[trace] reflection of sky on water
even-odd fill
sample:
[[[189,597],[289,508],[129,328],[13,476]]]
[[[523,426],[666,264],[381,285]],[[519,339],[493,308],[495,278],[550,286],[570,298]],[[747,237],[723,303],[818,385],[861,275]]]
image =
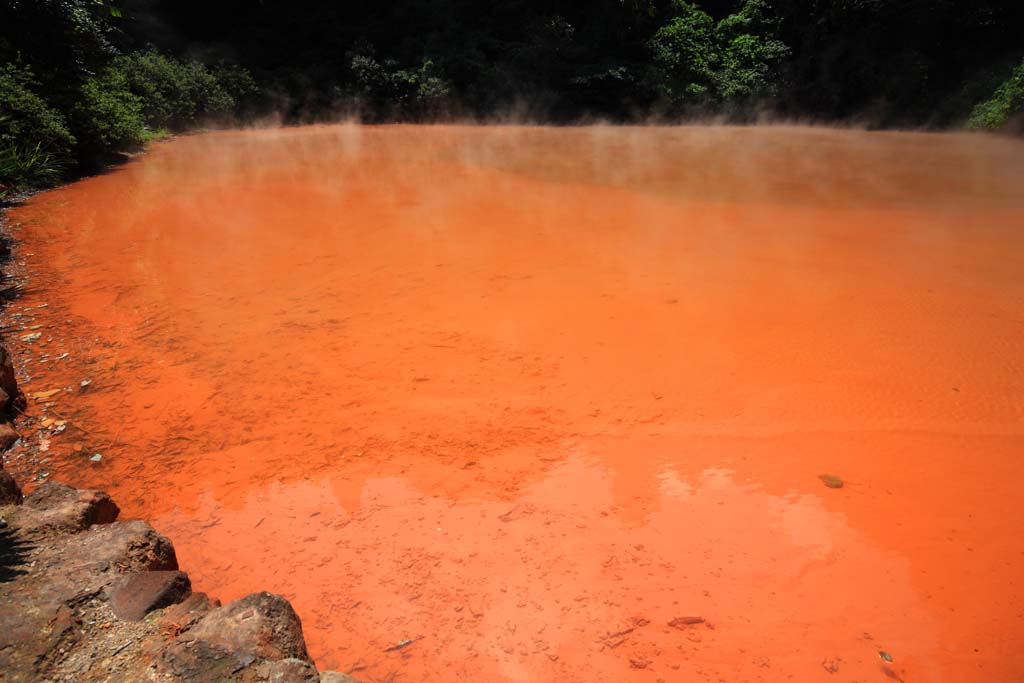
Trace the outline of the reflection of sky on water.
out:
[[[198,584],[228,599],[262,586],[295,600],[322,665],[343,668],[365,665],[371,681],[397,671],[414,678],[451,671],[498,680],[530,680],[600,664],[595,680],[614,680],[636,673],[635,661],[666,675],[686,669],[737,673],[766,658],[777,673],[799,676],[806,657],[842,657],[848,671],[872,672],[878,658],[864,632],[885,638],[888,649],[925,653],[934,646],[931,623],[909,581],[907,561],[872,546],[814,493],[769,494],[756,482],[738,483],[731,469],[709,468],[687,477],[668,461],[650,470],[647,482],[608,468],[600,456],[577,453],[507,500],[434,497],[397,476],[352,482],[332,477],[254,489],[240,508],[222,508],[207,494],[189,515],[168,514],[155,523],[178,541],[179,552]],[[665,626],[677,616],[702,616],[711,623],[682,632]],[[391,641],[419,637],[412,657],[382,652]],[[623,643],[611,649],[603,637],[633,627]],[[741,663],[733,661],[737,649],[748,653]],[[855,581],[858,591],[842,590]]]

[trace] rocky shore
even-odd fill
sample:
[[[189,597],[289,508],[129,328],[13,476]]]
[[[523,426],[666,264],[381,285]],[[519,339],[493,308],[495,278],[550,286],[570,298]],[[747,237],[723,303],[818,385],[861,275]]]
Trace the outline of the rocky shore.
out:
[[[0,634],[0,678],[11,683],[46,681],[86,682],[131,681],[215,683],[351,683],[356,680],[342,673],[318,671],[307,653],[300,620],[286,598],[266,592],[255,593],[224,605],[204,594],[192,592],[188,574],[180,572],[172,543],[142,520],[118,521],[118,505],[102,491],[81,490],[49,480],[25,497],[8,473],[0,471]]]

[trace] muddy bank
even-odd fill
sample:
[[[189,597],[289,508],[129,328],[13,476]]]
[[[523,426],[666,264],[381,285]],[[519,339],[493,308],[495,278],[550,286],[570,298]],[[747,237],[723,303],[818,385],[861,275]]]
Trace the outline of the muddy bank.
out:
[[[254,593],[224,605],[202,593],[193,593],[188,575],[180,570],[172,543],[142,520],[119,521],[117,504],[103,492],[76,489],[50,480],[24,497],[7,473],[0,474],[0,514],[4,520],[0,532],[0,610],[0,666],[5,681],[111,681],[208,682],[342,683],[356,680],[335,672],[318,672],[307,651],[300,620],[286,598],[267,592]]]

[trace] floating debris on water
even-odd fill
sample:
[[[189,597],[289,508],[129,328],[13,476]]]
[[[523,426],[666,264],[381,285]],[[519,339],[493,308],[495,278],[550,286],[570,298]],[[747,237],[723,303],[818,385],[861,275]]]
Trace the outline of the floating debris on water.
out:
[[[89,386],[91,384],[91,380],[89,379],[85,379],[80,382],[80,387],[84,388]]]
[[[90,461],[96,463],[100,462],[102,459],[102,455],[101,453],[97,453],[95,454],[89,458]]]
[[[385,648],[385,652],[396,651],[402,649],[415,642],[418,638],[413,639],[403,639],[399,641],[394,645],[387,648]]]
[[[893,662],[893,658],[888,652],[880,650],[878,653],[878,655],[884,662],[891,663]]]
[[[32,393],[31,395],[35,400],[39,401],[46,400],[58,394],[62,390],[58,388],[59,389],[55,389],[37,392]]]
[[[823,474],[818,476],[827,488],[839,489],[844,487],[844,483],[843,479],[837,476],[829,474]]]
[[[39,339],[42,335],[42,333],[37,332],[22,336],[20,339],[25,342],[30,343],[34,342]]]

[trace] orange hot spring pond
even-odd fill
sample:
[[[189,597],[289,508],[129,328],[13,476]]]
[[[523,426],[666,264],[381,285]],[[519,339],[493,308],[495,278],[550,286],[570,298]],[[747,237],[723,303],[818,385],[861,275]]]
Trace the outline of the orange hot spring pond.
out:
[[[109,490],[129,517],[143,517],[172,539],[195,587],[227,601],[262,588],[286,595],[297,607],[316,663],[372,681],[1024,681],[1024,536],[1021,532],[1024,441],[1024,143],[977,135],[880,133],[789,127],[584,128],[339,125],[194,135],[164,142],[120,168],[32,198],[8,214],[25,291],[4,312],[30,406],[8,469]],[[843,478],[840,490],[824,486],[823,473]]]

